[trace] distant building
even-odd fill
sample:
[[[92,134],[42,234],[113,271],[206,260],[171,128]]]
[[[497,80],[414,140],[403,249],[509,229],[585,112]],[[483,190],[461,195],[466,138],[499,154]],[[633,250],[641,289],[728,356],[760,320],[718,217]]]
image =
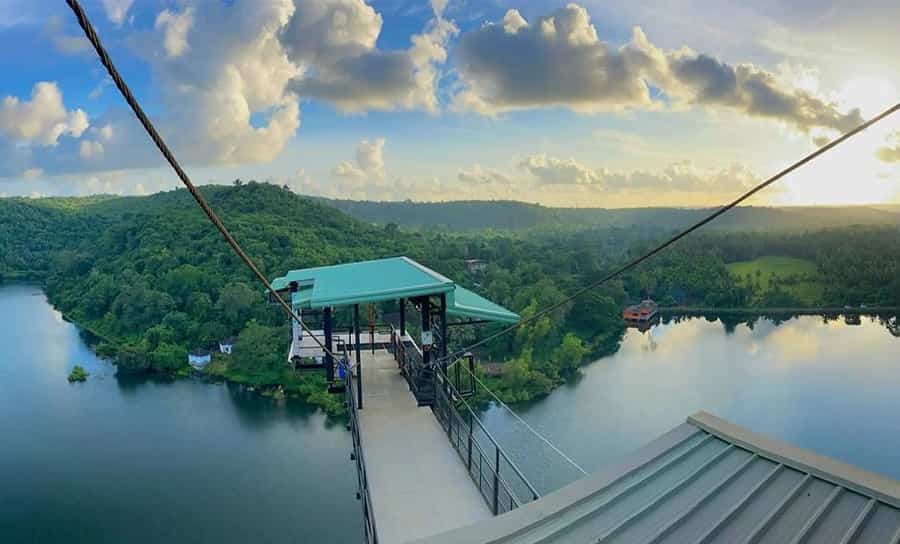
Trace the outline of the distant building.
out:
[[[642,322],[651,320],[658,315],[658,306],[652,299],[646,299],[639,304],[627,307],[623,312],[623,319],[627,321],[635,321]]]
[[[204,349],[195,349],[188,353],[188,361],[190,365],[196,368],[203,368],[211,362],[211,351]]]
[[[220,353],[226,354],[230,355],[232,353],[233,347],[235,343],[235,339],[229,338],[219,342],[219,349]]]
[[[485,271],[487,267],[487,261],[480,259],[467,259],[464,261],[467,271],[471,273],[481,273]]]

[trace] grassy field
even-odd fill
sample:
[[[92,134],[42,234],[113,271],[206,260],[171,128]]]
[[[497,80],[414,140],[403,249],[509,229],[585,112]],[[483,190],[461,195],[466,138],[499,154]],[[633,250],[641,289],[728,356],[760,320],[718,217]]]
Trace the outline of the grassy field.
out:
[[[785,287],[804,304],[815,304],[819,302],[823,288],[818,276],[816,265],[811,261],[796,258],[773,256],[764,256],[751,261],[734,262],[727,265],[731,272],[742,279],[747,280],[754,277],[758,278],[760,288],[764,291],[769,290],[769,282],[773,277],[784,278],[794,275],[802,275],[812,279]]]

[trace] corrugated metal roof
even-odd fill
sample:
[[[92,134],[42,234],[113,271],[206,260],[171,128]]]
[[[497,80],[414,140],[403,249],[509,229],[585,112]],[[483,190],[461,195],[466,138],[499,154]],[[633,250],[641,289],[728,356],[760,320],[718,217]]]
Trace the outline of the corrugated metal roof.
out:
[[[615,466],[596,473],[526,506],[486,522],[423,541],[430,544],[505,543],[850,543],[898,544],[900,540],[900,482],[758,435],[702,412]]]

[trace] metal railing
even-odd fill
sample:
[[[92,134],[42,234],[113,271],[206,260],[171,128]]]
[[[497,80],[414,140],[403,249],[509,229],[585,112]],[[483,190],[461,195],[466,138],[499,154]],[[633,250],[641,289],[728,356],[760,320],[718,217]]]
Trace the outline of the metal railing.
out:
[[[493,514],[500,515],[541,497],[538,492],[484,426],[465,398],[474,393],[474,385],[461,378],[460,369],[456,368],[456,385],[435,365],[425,368],[421,351],[412,339],[403,337],[392,327],[390,350],[414,393],[419,398],[423,388],[427,387],[433,400],[431,406],[436,418],[446,433],[451,444],[466,467],[469,474]]]
[[[364,536],[364,542],[368,544],[377,544],[378,541],[374,513],[372,509],[372,500],[368,483],[364,454],[359,430],[358,409],[353,372],[348,370],[344,373],[345,391],[345,402],[347,407],[349,418],[348,428],[352,434],[353,450],[351,459],[355,461],[358,479],[358,488],[357,497],[361,502],[363,516]],[[346,365],[349,360],[347,349],[343,346],[342,354],[343,358],[342,364]]]
[[[535,488],[482,424],[476,413],[454,385],[440,370],[435,370],[435,402],[432,407],[437,419],[447,434],[449,440],[465,465],[470,476],[495,516],[512,510],[530,501],[537,500],[540,496]]]
[[[399,332],[391,326],[391,335],[390,350],[398,364],[401,373],[407,381],[412,392],[420,405],[431,404],[433,400],[434,376],[433,369],[425,365],[422,351],[416,343],[410,338],[402,337]]]

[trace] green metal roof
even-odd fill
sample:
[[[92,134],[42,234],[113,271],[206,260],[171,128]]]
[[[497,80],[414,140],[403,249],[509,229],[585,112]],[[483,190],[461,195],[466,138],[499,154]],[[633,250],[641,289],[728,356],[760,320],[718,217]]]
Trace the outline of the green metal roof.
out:
[[[486,299],[471,291],[460,286],[456,286],[455,290],[448,296],[448,305],[447,314],[456,316],[475,319],[514,323],[519,321],[518,315]]]
[[[297,309],[315,309],[332,306],[344,306],[388,300],[443,294],[447,295],[448,315],[466,318],[514,323],[519,320],[519,316],[458,285],[442,275],[406,257],[390,258],[289,271],[286,276],[277,278],[271,283],[275,289],[281,291],[289,289],[291,282],[297,282],[298,290],[291,294],[291,303]]]

